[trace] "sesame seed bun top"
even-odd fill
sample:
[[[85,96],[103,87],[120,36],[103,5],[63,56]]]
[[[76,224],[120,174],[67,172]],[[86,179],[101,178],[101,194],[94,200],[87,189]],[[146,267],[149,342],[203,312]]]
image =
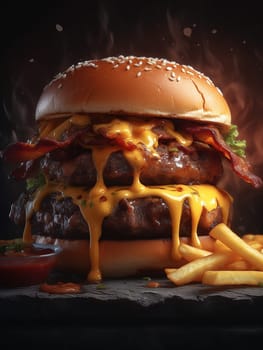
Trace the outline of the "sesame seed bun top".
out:
[[[51,119],[74,113],[92,113],[137,115],[185,119],[215,123],[228,127],[231,123],[231,115],[228,105],[221,92],[208,77],[189,66],[181,65],[175,62],[164,59],[128,56],[129,57],[120,56],[80,62],[70,67],[64,72],[57,75],[44,89],[37,105],[36,112],[36,120]]]

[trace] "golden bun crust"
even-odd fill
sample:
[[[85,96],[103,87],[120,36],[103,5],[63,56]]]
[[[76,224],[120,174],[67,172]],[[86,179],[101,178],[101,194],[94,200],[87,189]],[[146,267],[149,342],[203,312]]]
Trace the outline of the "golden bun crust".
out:
[[[175,261],[171,258],[172,240],[158,239],[155,240],[116,241],[101,241],[99,254],[100,258],[100,268],[103,277],[112,277],[116,278],[142,275],[146,272],[163,272],[164,268],[169,267],[180,267],[185,261]],[[50,244],[55,244],[61,247],[62,251],[58,257],[56,268],[62,271],[66,271],[78,273],[88,273],[89,269],[89,240],[69,240],[57,239],[41,236],[34,236],[35,243]],[[214,240],[209,236],[199,236],[203,248],[212,251],[214,246]],[[181,237],[181,241],[191,244],[189,238]]]
[[[226,126],[231,125],[231,115],[228,105],[221,92],[208,77],[189,66],[181,65],[175,62],[163,59],[128,56],[129,57],[119,56],[81,62],[68,68],[65,72],[59,74],[45,87],[36,108],[36,120],[51,119],[74,113],[92,113],[136,115],[176,118],[216,123]]]

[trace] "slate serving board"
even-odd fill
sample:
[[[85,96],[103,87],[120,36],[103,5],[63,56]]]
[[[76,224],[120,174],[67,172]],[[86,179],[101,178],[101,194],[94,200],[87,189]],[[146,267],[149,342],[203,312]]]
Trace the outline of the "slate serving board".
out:
[[[153,280],[161,283],[159,288],[147,288],[147,281],[143,279],[115,280],[105,281],[101,284],[83,284],[81,293],[59,295],[40,292],[38,285],[34,286],[9,289],[0,289],[0,321],[24,320],[62,320],[70,311],[71,319],[86,320],[87,311],[94,322],[101,319],[101,314],[106,314],[105,310],[109,311],[111,320],[125,322],[126,318],[130,320],[159,320],[188,321],[191,313],[191,318],[200,321],[214,320],[216,314],[218,322],[222,317],[226,322],[241,321],[243,315],[247,321],[263,321],[263,287],[214,287],[198,284],[194,284],[178,287],[174,286],[168,281],[161,279]]]
[[[40,292],[38,286],[25,287],[10,289],[0,289],[0,332],[2,331],[2,345],[16,347],[21,340],[32,343],[32,349],[36,347],[35,341],[39,349],[57,345],[66,349],[77,344],[77,348],[88,348],[83,345],[93,343],[103,348],[113,342],[115,349],[134,349],[145,348],[158,349],[169,348],[174,344],[175,338],[190,349],[209,348],[218,344],[245,348],[262,339],[263,335],[263,287],[226,287],[218,288],[197,284],[176,287],[164,279],[155,279],[162,286],[157,288],[147,288],[147,280],[141,279],[103,281],[100,285],[83,285],[81,294],[54,295]]]

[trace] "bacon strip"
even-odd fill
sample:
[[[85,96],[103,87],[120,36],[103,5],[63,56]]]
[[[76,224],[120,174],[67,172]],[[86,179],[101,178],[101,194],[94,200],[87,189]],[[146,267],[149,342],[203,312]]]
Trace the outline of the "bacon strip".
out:
[[[112,137],[108,137],[108,135],[87,135],[85,130],[81,130],[76,132],[64,141],[58,141],[53,139],[45,138],[41,139],[36,143],[29,143],[19,142],[12,144],[8,145],[2,153],[2,158],[6,161],[12,163],[16,163],[23,162],[31,160],[35,160],[41,157],[47,153],[55,150],[61,148],[65,148],[67,147],[76,140],[81,144],[83,144],[87,146],[92,145],[101,145],[107,143],[111,143],[119,146],[123,149],[132,150],[136,148],[136,145],[117,136]]]
[[[227,145],[219,131],[215,128],[210,126],[203,126],[199,125],[197,126],[191,125],[193,126],[186,126],[186,130],[190,132],[193,136],[195,140],[203,142],[210,145],[224,156],[228,160],[229,160],[235,173],[245,181],[250,184],[257,188],[262,185],[262,179],[257,176],[251,172],[251,167],[249,163],[246,159],[239,156],[233,152],[231,148]]]
[[[100,135],[96,138],[92,137],[85,138],[85,131],[77,132],[72,135],[65,141],[58,141],[46,138],[40,140],[34,144],[20,142],[10,145],[1,153],[4,160],[15,163],[33,161],[41,157],[47,153],[60,148],[64,148],[70,145],[75,139],[86,145],[99,144],[104,141],[108,138],[113,143],[118,145],[122,148],[129,150],[136,148],[135,144],[126,141],[122,138],[116,135],[113,137],[109,137],[109,135]],[[190,125],[185,125],[185,130],[193,135],[194,139],[210,145],[220,153],[228,160],[229,160],[235,173],[243,179],[243,180],[257,188],[262,186],[262,179],[251,172],[251,167],[248,161],[234,153],[230,147],[225,142],[218,129],[211,126],[188,124]],[[21,168],[16,171],[15,177],[23,178],[27,170],[28,164],[20,164]]]
[[[39,167],[39,160],[37,159],[35,160],[30,160],[25,162],[21,162],[18,167],[17,167],[11,172],[10,177],[17,180],[26,179],[32,177],[33,177],[37,174]]]
[[[45,154],[59,148],[63,148],[69,145],[72,141],[70,138],[65,141],[60,142],[55,140],[49,139],[41,139],[35,144],[19,142],[11,144],[4,150],[2,155],[4,160],[14,163],[22,162],[30,160],[34,160],[39,158]]]

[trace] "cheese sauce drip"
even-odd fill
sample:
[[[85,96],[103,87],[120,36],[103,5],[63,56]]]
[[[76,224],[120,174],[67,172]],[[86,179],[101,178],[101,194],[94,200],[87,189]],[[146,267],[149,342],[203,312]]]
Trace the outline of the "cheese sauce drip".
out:
[[[103,172],[108,159],[111,153],[121,148],[117,146],[91,147],[93,160],[97,173],[97,180],[95,186],[89,190],[83,187],[66,186],[49,182],[38,190],[33,201],[26,205],[26,214],[27,218],[24,233],[24,240],[31,241],[30,219],[33,213],[39,210],[42,201],[48,194],[57,192],[63,197],[71,197],[73,201],[79,208],[89,227],[89,231],[90,249],[89,262],[87,256],[87,264],[90,268],[87,278],[89,282],[96,282],[101,280],[99,252],[99,243],[103,220],[113,212],[120,200],[124,198],[128,199],[142,198],[151,196],[162,198],[168,206],[172,225],[172,248],[171,255],[176,260],[180,258],[179,248],[180,242],[180,225],[184,202],[188,199],[192,221],[191,235],[192,245],[197,247],[201,246],[197,230],[201,215],[204,208],[208,211],[215,209],[219,206],[222,210],[223,222],[227,223],[232,199],[228,193],[211,185],[188,185],[144,186],[140,181],[140,173],[146,161],[139,147],[124,151],[124,155],[132,167],[134,172],[132,185],[128,187],[106,187],[103,180]],[[156,134],[151,131],[153,125],[132,123],[115,119],[105,125],[97,124],[96,128],[106,127],[109,135],[119,135],[127,141],[131,140],[134,144],[146,146],[154,155],[158,142]],[[74,119],[64,121],[54,130],[50,132],[53,137],[59,137],[72,121],[77,123],[82,117],[74,116]],[[167,122],[166,126],[178,141],[185,145],[192,143],[191,138],[176,132]],[[90,122],[87,117],[86,123]]]

